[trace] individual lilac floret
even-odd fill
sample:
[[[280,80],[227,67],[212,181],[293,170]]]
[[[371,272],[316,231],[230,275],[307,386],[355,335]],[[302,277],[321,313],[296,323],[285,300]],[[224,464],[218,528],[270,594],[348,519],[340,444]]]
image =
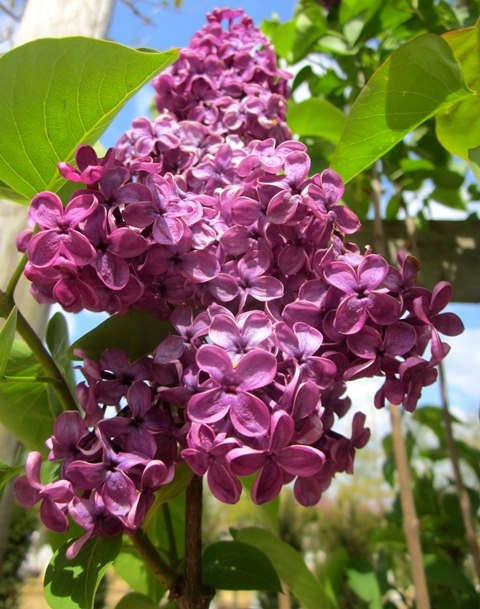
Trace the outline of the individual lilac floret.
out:
[[[188,404],[187,412],[192,421],[210,423],[219,421],[228,415],[233,425],[238,432],[247,436],[260,436],[269,428],[270,414],[267,406],[253,391],[271,383],[276,373],[276,360],[273,354],[263,350],[257,349],[251,350],[240,358],[235,364],[227,353],[217,346],[204,345],[198,350],[196,359],[198,367],[209,375],[210,379],[203,386],[206,390],[192,396]]]
[[[333,261],[325,270],[325,277],[328,282],[345,294],[340,303],[337,310],[335,322],[336,329],[343,334],[354,334],[362,328],[369,317],[376,323],[380,325],[388,325],[398,320],[400,316],[400,304],[395,298],[379,288],[388,272],[388,264],[380,255],[371,254],[364,258],[357,269],[352,268],[348,263],[340,261]]]
[[[252,497],[255,503],[260,504],[268,502],[275,498],[279,493],[284,483],[292,477],[300,475],[307,478],[316,474],[322,469],[325,459],[323,453],[309,446],[290,444],[294,434],[294,424],[292,419],[285,411],[278,411],[272,415],[268,444],[264,449],[235,448],[229,452],[228,459],[233,472],[238,475],[245,476],[256,472],[260,472],[252,488]]]
[[[61,256],[81,267],[90,263],[95,257],[95,251],[88,239],[77,230],[79,225],[88,215],[92,213],[96,205],[96,201],[93,195],[79,195],[73,198],[64,209],[60,198],[53,193],[45,192],[36,195],[32,201],[29,212],[29,219],[32,223],[36,223],[42,230],[30,238],[27,249],[30,261],[37,267],[46,267],[54,265]]]
[[[232,473],[227,456],[233,449],[241,445],[240,440],[233,438],[229,438],[225,432],[216,435],[212,428],[202,423],[193,423],[188,435],[188,447],[182,451],[182,456],[195,474],[199,476],[207,475],[207,483],[212,493],[218,500],[228,504],[234,504],[239,500],[242,490],[242,484]]]
[[[16,498],[21,505],[26,508],[33,507],[36,503],[40,502],[40,516],[44,524],[51,530],[58,532],[62,532],[68,529],[68,520],[66,514],[68,504],[74,496],[74,491],[70,482],[62,479],[44,485],[40,480],[40,471],[42,460],[40,453],[36,452],[30,452],[27,458],[26,467],[26,474],[16,480],[13,491]]]

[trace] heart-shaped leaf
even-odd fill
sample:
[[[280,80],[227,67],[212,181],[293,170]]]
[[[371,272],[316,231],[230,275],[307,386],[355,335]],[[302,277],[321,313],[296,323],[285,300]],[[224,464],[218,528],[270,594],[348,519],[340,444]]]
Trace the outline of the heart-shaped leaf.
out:
[[[84,143],[93,145],[127,100],[155,75],[177,58],[177,50],[162,52],[135,50],[113,42],[82,37],[38,39],[16,48],[0,57],[0,129],[3,137],[0,152],[0,181],[17,193],[16,198],[23,197],[26,202],[38,192],[44,190],[59,191],[65,182],[57,170],[57,162],[62,161],[72,162],[77,145]]]

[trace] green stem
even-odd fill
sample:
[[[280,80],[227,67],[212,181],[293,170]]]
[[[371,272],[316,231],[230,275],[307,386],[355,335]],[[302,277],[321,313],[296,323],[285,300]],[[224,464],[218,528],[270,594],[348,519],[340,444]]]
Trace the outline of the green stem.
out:
[[[139,529],[129,535],[137,552],[145,564],[162,584],[168,588],[172,588],[178,579],[178,574],[166,563],[150,540],[147,535],[142,529]]]
[[[162,503],[162,512],[169,544],[169,551],[170,563],[175,566],[178,565],[179,561],[172,519],[168,503]]]
[[[19,281],[22,276],[26,263],[28,259],[26,254],[24,254],[9,280],[5,293],[6,298],[13,299],[14,292]]]
[[[62,373],[41,340],[21,312],[17,310],[17,331],[31,350],[37,361],[43,370],[45,376],[52,380],[57,395],[60,403],[63,410],[78,410],[78,406],[75,399],[70,390]],[[0,317],[7,318],[15,305],[13,298],[0,290]]]

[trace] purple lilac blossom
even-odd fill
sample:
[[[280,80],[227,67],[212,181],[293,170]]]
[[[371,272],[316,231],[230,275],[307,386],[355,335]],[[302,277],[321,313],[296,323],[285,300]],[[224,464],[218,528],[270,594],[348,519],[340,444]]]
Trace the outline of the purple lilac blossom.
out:
[[[77,387],[79,411],[60,414],[49,440],[49,460],[60,464],[58,477],[46,485],[40,482],[41,454],[29,455],[25,474],[15,484],[15,495],[24,507],[41,502],[41,520],[52,530],[65,530],[69,517],[86,530],[70,547],[68,556],[75,556],[89,537],[113,535],[140,527],[158,489],[170,482],[179,464],[185,463],[195,475],[203,476],[217,500],[234,504],[241,496],[243,475],[256,475],[251,497],[256,504],[274,500],[285,484],[293,484],[294,495],[301,505],[315,505],[338,472],[353,473],[355,452],[366,444],[370,434],[364,413],[354,412],[350,438],[338,432],[335,425],[353,407],[347,392],[349,380],[373,376],[384,380],[372,401],[380,409],[387,401],[413,411],[423,388],[436,380],[436,367],[450,348],[439,335],[456,336],[464,329],[458,317],[443,310],[451,298],[451,286],[443,281],[431,291],[415,285],[418,261],[402,252],[396,265],[346,239],[361,227],[357,216],[343,204],[344,184],[331,168],[310,177],[311,162],[305,145],[293,140],[284,119],[289,75],[278,69],[272,47],[242,10],[214,10],[175,63],[154,80],[158,118],[139,118],[103,159],[88,146],[78,147],[75,166],[60,162],[60,174],[80,187],[64,208],[57,194],[42,192],[33,199],[29,217],[32,228],[18,236],[17,246],[29,256],[25,272],[38,302],[61,304],[66,311],[77,312],[84,309],[122,315],[133,308],[170,322],[170,334],[150,353],[132,362],[126,350],[110,347],[97,360],[81,352],[83,380]]]

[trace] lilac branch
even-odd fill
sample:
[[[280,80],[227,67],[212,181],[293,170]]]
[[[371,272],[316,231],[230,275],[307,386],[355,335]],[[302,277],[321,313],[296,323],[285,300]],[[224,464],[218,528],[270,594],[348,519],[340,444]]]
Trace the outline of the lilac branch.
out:
[[[177,580],[178,576],[174,569],[164,561],[147,535],[141,528],[129,534],[131,540],[137,552],[145,564],[153,574],[165,587],[170,588],[174,585]]]

